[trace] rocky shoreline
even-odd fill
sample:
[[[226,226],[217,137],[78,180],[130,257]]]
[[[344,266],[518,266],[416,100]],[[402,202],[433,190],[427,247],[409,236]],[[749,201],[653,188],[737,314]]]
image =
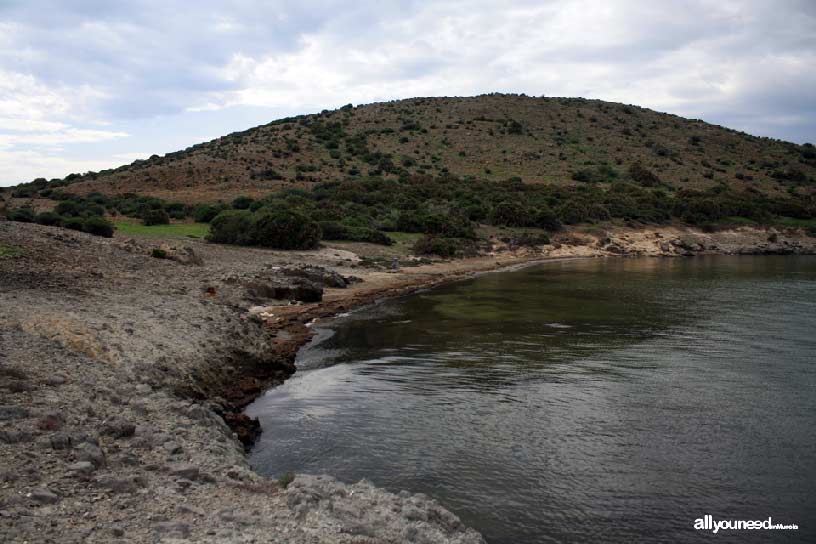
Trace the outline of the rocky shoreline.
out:
[[[492,253],[477,258],[390,269],[363,267],[359,254],[340,245],[309,252],[282,252],[211,245],[196,241],[102,238],[36,225],[0,222],[0,247],[9,248],[0,259],[0,538],[3,542],[148,542],[171,541],[222,542],[482,542],[481,537],[434,501],[421,495],[381,491],[367,483],[343,484],[328,477],[298,476],[288,487],[253,473],[243,452],[259,428],[240,411],[262,392],[293,374],[296,351],[311,337],[310,323],[374,301],[476,274],[556,258],[616,256],[671,256],[715,253],[816,254],[816,240],[796,231],[748,229],[708,233],[672,227],[560,233],[548,247],[521,248],[495,241]],[[152,250],[161,244],[166,258],[154,258]]]

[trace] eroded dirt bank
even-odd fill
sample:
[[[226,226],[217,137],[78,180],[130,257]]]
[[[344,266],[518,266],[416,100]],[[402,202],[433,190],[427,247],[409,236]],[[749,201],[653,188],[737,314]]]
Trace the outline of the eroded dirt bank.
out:
[[[310,337],[308,322],[379,299],[484,271],[556,257],[628,255],[684,255],[700,253],[815,253],[816,241],[799,233],[746,230],[707,234],[673,228],[561,234],[554,245],[513,250],[506,247],[480,258],[405,267],[397,271],[361,267],[358,246],[327,247],[315,252],[281,252],[210,245],[195,241],[167,241],[168,260],[150,257],[157,240],[102,239],[66,230],[0,221],[0,413],[0,540],[4,542],[152,542],[176,539],[204,542],[480,542],[481,538],[440,505],[422,495],[391,494],[364,483],[345,485],[328,478],[298,477],[287,489],[250,471],[241,440],[250,441],[254,426],[240,416],[240,409],[268,387],[292,374],[295,352]],[[309,302],[323,288],[323,302]],[[306,302],[288,304],[293,297]]]

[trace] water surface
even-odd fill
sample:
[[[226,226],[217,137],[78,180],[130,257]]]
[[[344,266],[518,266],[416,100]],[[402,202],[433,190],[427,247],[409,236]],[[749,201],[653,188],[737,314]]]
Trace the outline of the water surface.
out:
[[[276,477],[288,471],[332,474],[347,482],[366,478],[387,489],[423,492],[437,499],[494,543],[583,542],[696,542],[705,537],[723,541],[816,541],[816,259],[807,257],[701,257],[689,259],[618,259],[556,262],[515,272],[487,275],[375,306],[334,321],[299,357],[296,376],[259,399],[247,412],[260,417],[264,432],[250,459],[258,471]],[[763,519],[800,524],[799,532],[762,531],[703,534],[693,529],[694,520],[708,513],[719,519]]]

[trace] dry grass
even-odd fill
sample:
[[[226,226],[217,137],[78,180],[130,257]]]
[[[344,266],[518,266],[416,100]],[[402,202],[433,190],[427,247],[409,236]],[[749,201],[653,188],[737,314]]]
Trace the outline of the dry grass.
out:
[[[373,167],[349,152],[348,138],[366,133],[368,151],[389,154],[393,163],[412,173],[451,174],[501,180],[518,175],[527,183],[571,184],[574,172],[606,166],[622,174],[636,160],[657,174],[663,182],[677,188],[704,188],[720,183],[772,193],[782,192],[788,188],[771,174],[797,169],[811,179],[816,177],[816,160],[805,156],[802,146],[748,135],[706,123],[626,105],[593,100],[525,97],[513,95],[487,95],[473,98],[419,98],[368,105],[309,116],[263,126],[223,137],[169,157],[156,158],[92,180],[87,177],[69,189],[81,193],[97,191],[109,194],[136,193],[193,203],[229,200],[240,195],[259,197],[281,187],[308,186],[317,181],[339,180],[368,173]],[[314,122],[342,123],[345,136],[336,150],[328,149],[309,128]]]

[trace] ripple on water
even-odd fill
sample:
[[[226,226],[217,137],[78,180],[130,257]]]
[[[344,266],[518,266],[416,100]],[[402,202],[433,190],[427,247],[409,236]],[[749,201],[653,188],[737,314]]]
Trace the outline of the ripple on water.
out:
[[[783,535],[791,541],[816,541],[810,522],[816,490],[816,356],[816,260],[810,258],[720,257],[682,260],[632,259],[556,263],[506,274],[492,274],[379,305],[375,310],[352,314],[318,331],[317,340],[300,354],[296,376],[256,401],[247,411],[260,417],[265,431],[250,458],[259,471],[277,476],[287,471],[329,473],[350,481],[367,478],[384,487],[428,493],[496,543],[571,542],[698,542],[692,521],[706,513],[722,519],[773,519],[801,524],[800,531]],[[716,534],[722,543],[768,538],[765,533]]]

